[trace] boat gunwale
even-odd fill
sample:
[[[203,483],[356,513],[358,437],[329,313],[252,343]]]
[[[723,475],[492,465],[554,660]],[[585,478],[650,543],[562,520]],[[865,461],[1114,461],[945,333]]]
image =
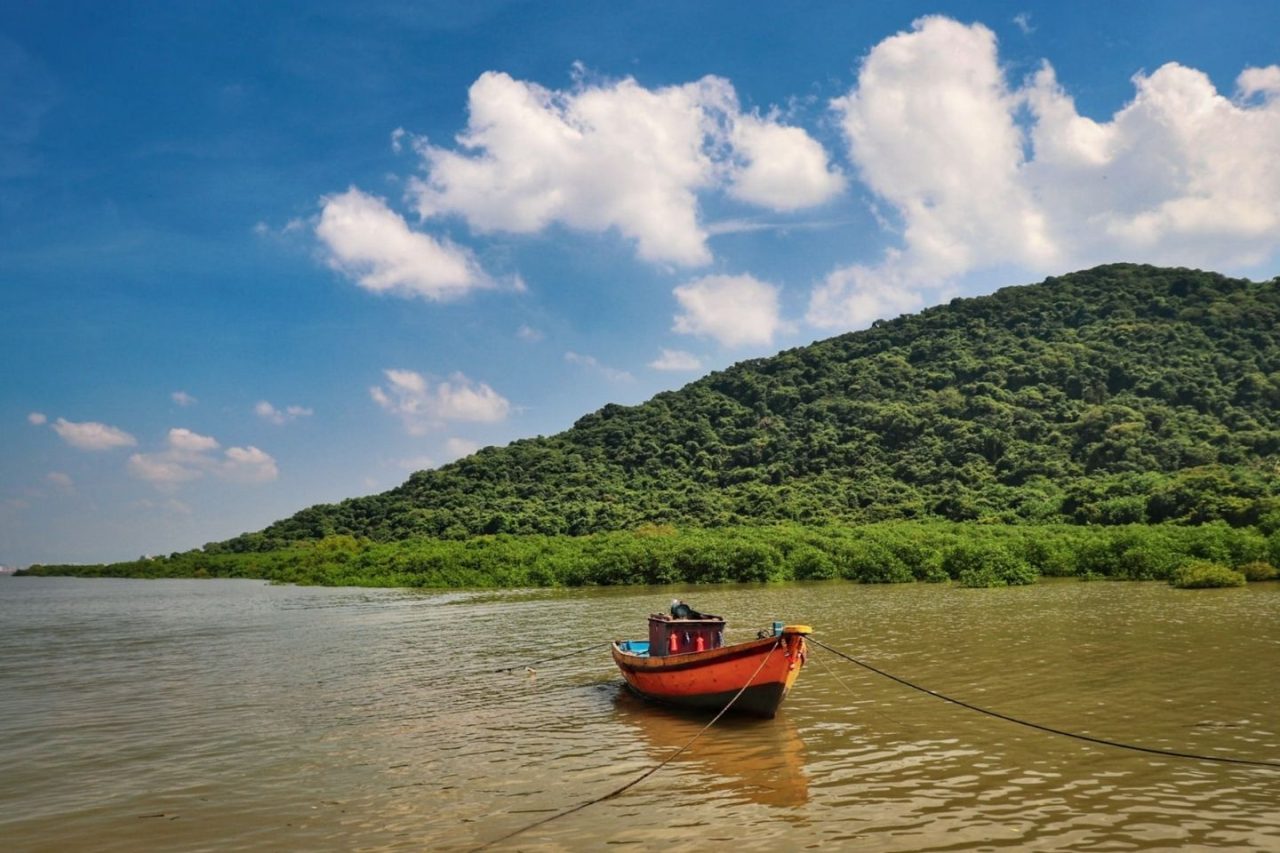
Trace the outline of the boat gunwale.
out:
[[[612,645],[615,661],[634,670],[647,672],[672,671],[707,666],[756,655],[786,645],[786,635],[781,634],[698,652],[690,652],[658,657],[647,655],[641,656],[621,649],[620,644],[627,641],[615,640]]]

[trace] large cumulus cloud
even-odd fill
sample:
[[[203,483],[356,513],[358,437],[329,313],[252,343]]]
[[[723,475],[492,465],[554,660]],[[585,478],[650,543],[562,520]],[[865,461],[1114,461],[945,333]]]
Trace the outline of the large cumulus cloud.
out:
[[[1239,77],[1234,100],[1221,95],[1203,72],[1172,63],[1134,77],[1135,98],[1105,122],[1081,116],[1048,62],[1021,84],[1012,84],[1001,67],[995,35],[982,24],[965,25],[943,17],[928,17],[872,48],[862,65],[855,88],[832,103],[859,177],[884,205],[900,238],[880,259],[837,268],[813,290],[808,315],[811,324],[827,327],[852,327],[938,298],[956,279],[979,269],[1012,268],[1035,272],[1059,272],[1115,259],[1235,269],[1263,263],[1280,249],[1280,67],[1246,69]]]

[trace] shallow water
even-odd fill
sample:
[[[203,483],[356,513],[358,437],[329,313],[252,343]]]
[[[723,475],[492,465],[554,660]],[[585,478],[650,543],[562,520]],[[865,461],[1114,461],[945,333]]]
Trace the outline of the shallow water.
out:
[[[424,594],[405,591],[275,587],[252,581],[147,581],[5,578],[0,581],[0,834],[9,850],[446,850],[475,848],[616,789],[651,769],[696,735],[707,721],[648,706],[625,692],[605,648],[524,669],[522,664],[617,638],[644,637],[644,616],[679,596],[730,620],[729,641],[745,639],[775,619],[810,623],[824,643],[941,693],[1045,725],[1163,749],[1280,762],[1280,583],[1192,593],[1160,585],[1058,582],[1002,591],[840,584]],[[1040,849],[1049,850],[1280,849],[1280,769],[1224,765],[1123,751],[1031,731],[914,692],[815,647],[795,689],[774,721],[724,719],[663,769],[621,794],[496,844],[495,849],[711,848],[848,847],[871,850]]]

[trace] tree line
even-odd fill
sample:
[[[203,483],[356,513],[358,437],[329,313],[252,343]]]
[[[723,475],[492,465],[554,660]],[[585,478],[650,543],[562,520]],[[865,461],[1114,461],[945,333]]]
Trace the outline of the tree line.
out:
[[[579,537],[499,534],[462,541],[422,539],[378,543],[341,533],[267,552],[215,553],[196,551],[103,566],[35,566],[27,571],[35,575],[69,574],[100,577],[195,577],[258,578],[282,583],[433,588],[540,587],[598,585],[795,581],[840,579],[865,583],[948,582],[974,587],[1028,584],[1042,576],[1121,580],[1181,580],[1180,572],[1230,573],[1227,583],[1273,579],[1280,561],[1280,530],[1237,528],[1220,521],[1198,526],[989,525],[939,521],[890,521],[866,525],[817,527],[794,524],[706,529],[645,526],[632,531],[591,534]]]

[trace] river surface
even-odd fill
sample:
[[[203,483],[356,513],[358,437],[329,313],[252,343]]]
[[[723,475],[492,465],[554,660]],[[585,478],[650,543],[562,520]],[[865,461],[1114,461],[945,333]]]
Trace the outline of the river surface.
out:
[[[635,780],[694,738],[707,722],[647,705],[626,692],[605,647],[538,665],[530,673],[523,664],[618,638],[645,638],[645,615],[678,597],[729,620],[729,642],[750,638],[775,619],[812,624],[822,642],[926,688],[1044,725],[1166,750],[1280,762],[1280,583],[1229,590],[1179,591],[1160,584],[1052,582],[1017,589],[971,590],[929,585],[872,586],[840,583],[448,593],[272,586],[252,581],[157,581],[4,578],[0,580],[0,836],[7,851],[450,850],[557,850],[652,849],[1067,850],[1280,849],[1280,770],[1171,758],[1095,745],[1016,726],[908,689],[816,647],[777,719],[720,721],[665,767],[617,796],[504,838]]]

